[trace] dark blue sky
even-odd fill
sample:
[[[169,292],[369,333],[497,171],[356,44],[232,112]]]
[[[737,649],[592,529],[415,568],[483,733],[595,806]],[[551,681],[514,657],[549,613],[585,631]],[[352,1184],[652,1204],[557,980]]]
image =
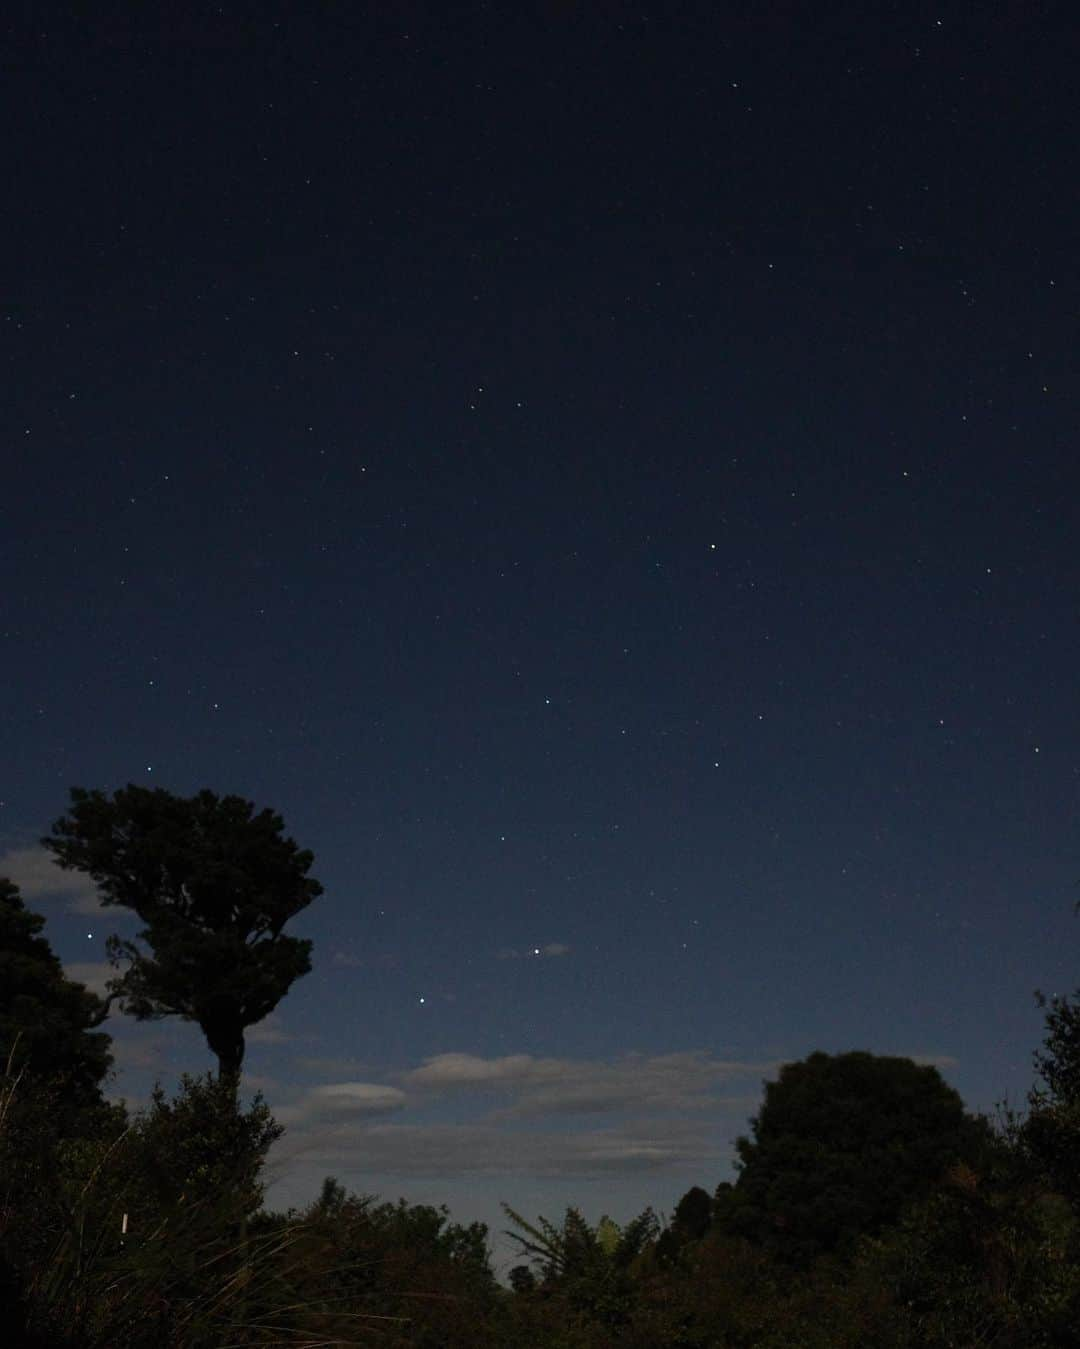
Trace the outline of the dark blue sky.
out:
[[[389,4],[184,7],[186,17],[118,4],[109,18],[36,5],[7,26],[3,102],[9,177],[4,236],[3,797],[0,846],[60,955],[93,983],[114,918],[46,869],[34,846],[76,785],[235,792],[280,809],[327,892],[294,926],[315,941],[314,966],[249,1048],[250,1075],[288,1126],[277,1197],[301,1203],[330,1171],[355,1188],[450,1202],[457,1217],[493,1217],[499,1197],[526,1211],[670,1209],[688,1184],[716,1185],[775,1065],[813,1051],[859,1048],[933,1058],[974,1108],[1025,1092],[1042,1021],[1030,994],[1075,986],[1080,781],[1078,556],[1075,29],[1067,6],[857,5]],[[133,1100],[210,1060],[191,1028],[117,1024],[118,1092]]]

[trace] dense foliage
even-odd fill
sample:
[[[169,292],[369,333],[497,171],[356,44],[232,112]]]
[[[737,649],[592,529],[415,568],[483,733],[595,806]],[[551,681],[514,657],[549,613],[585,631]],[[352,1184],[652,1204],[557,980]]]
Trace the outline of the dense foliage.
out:
[[[454,1224],[446,1210],[349,1194],[332,1178],[304,1211],[268,1212],[262,1206],[261,1173],[267,1150],[280,1130],[258,1097],[244,1110],[221,1079],[184,1077],[173,1100],[156,1089],[147,1110],[136,1115],[89,1109],[73,1131],[41,1130],[52,1100],[50,1080],[8,1073],[0,1090],[0,1173],[9,1184],[0,1218],[0,1318],[24,1336],[12,1343],[70,1349],[346,1344],[456,1349],[530,1345],[540,1349],[781,1348],[1080,1345],[1080,1225],[1072,1198],[1052,1185],[1064,1152],[1060,1137],[1046,1159],[1032,1141],[1037,1109],[997,1130],[979,1168],[959,1161],[930,1181],[893,1221],[794,1266],[761,1229],[731,1232],[723,1187],[718,1200],[696,1186],[679,1200],[666,1226],[648,1210],[622,1228],[606,1217],[594,1224],[572,1208],[559,1223],[508,1213],[525,1259],[504,1289],[492,1276],[484,1226]],[[819,1194],[815,1175],[807,1174],[808,1195]]]
[[[854,1052],[835,1056],[819,1053],[782,1068],[778,1080],[766,1084],[764,1105],[752,1124],[752,1138],[737,1138],[738,1181],[718,1194],[717,1220],[728,1232],[745,1236],[787,1264],[805,1268],[824,1253],[850,1249],[857,1237],[874,1234],[895,1221],[914,1200],[928,1195],[950,1167],[961,1161],[979,1165],[991,1145],[990,1127],[966,1114],[960,1096],[944,1082],[936,1069],[907,1059]]]
[[[73,788],[70,810],[42,841],[62,868],[85,871],[97,884],[102,904],[128,906],[145,924],[137,942],[110,937],[109,952],[114,964],[127,963],[123,974],[111,983],[111,998],[140,1020],[174,1015],[198,1023],[225,1076],[238,1075],[245,1048],[244,1030],[269,1015],[297,978],[309,972],[311,942],[282,935],[283,926],[323,891],[320,883],[306,875],[314,858],[284,835],[281,816],[235,796],[220,797],[205,789],[190,799],[131,785],[112,794]]]
[[[102,1011],[101,1001],[81,985],[65,978],[60,962],[41,933],[45,919],[26,910],[16,885],[0,877],[0,1053],[5,1061],[12,1055],[11,1068],[31,1074],[38,1082],[62,1077],[66,1085],[65,1097],[74,1108],[84,1107],[99,1099],[98,1089],[111,1064],[108,1035],[92,1031]]]
[[[232,1073],[183,1078],[173,1099],[157,1086],[146,1109],[132,1116],[100,1095],[110,1062],[100,1000],[68,979],[14,886],[0,879],[0,1324],[12,1349],[216,1349],[228,1346],[374,1345],[410,1349],[888,1349],[1080,1349],[1080,1004],[1066,997],[1043,1001],[1047,1028],[1025,1114],[1004,1110],[996,1125],[969,1113],[933,1067],[867,1053],[818,1054],[783,1067],[738,1147],[738,1177],[715,1188],[691,1187],[665,1224],[649,1209],[623,1226],[569,1208],[560,1223],[506,1211],[523,1258],[503,1288],[493,1276],[483,1224],[457,1225],[445,1209],[350,1194],[331,1177],[308,1208],[278,1214],[264,1209],[262,1176],[267,1152],[282,1131],[259,1096],[243,1107]],[[280,837],[281,821],[267,812],[252,821],[249,804],[204,793],[191,803],[148,793],[125,799],[122,809],[160,820],[158,836],[111,835],[114,802],[84,793],[75,800],[109,826],[71,825],[69,863],[86,867],[115,903],[158,896],[143,912],[150,933],[162,934],[160,907],[274,942],[286,917],[315,892],[304,878],[311,858]],[[118,989],[133,1011],[152,994],[137,978]],[[274,911],[272,876],[286,877]],[[116,861],[123,841],[130,875]]]

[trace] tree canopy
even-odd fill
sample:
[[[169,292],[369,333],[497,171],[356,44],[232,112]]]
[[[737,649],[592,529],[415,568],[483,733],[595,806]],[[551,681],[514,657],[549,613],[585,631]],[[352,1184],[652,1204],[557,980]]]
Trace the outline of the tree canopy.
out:
[[[990,1146],[991,1132],[986,1120],[966,1114],[960,1097],[931,1066],[919,1066],[910,1059],[857,1051],[834,1056],[819,1052],[802,1061],[785,1065],[777,1081],[766,1083],[764,1104],[752,1123],[752,1138],[741,1137],[736,1141],[740,1170],[735,1186],[722,1186],[717,1196],[717,1219],[725,1230],[746,1237],[793,1264],[804,1265],[825,1251],[849,1249],[856,1236],[875,1232],[897,1220],[906,1206],[927,1194],[952,1164],[981,1160]]]
[[[245,1028],[263,1019],[273,1010],[297,978],[310,971],[311,942],[282,935],[285,924],[322,892],[322,886],[307,874],[314,857],[284,835],[281,816],[234,795],[220,797],[206,789],[187,799],[165,791],[130,785],[108,797],[103,792],[72,788],[70,809],[42,841],[63,868],[85,871],[97,884],[102,904],[130,907],[145,924],[136,941],[109,938],[109,952],[114,965],[127,967],[110,985],[110,1000],[140,1020],[176,1015],[199,1024],[224,1076],[238,1076],[243,1061]]]
[[[26,909],[17,886],[8,879],[0,877],[0,1069],[12,1055],[12,1069],[22,1069],[40,1079],[61,1079],[65,1095],[71,1106],[94,1105],[99,1099],[99,1086],[111,1066],[108,1035],[93,1032],[103,1008],[101,1000],[82,985],[67,978],[47,939],[40,935],[45,919]]]
[[[1045,1012],[1046,1034],[1041,1048],[1033,1054],[1033,1064],[1038,1079],[1028,1094],[1029,1113],[1023,1121],[1014,1121],[1017,1140],[1021,1145],[1026,1162],[1072,1205],[1074,1211],[1080,1214],[1080,999],[1077,995],[1048,997],[1038,992],[1035,999]]]

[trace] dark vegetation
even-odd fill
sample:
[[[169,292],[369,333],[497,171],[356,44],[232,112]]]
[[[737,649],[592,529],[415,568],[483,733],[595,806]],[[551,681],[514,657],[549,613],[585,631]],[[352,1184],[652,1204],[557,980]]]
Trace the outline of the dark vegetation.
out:
[[[146,924],[139,936],[144,945],[111,937],[108,952],[115,963],[127,962],[123,974],[112,982],[107,1003],[118,1001],[121,1009],[144,1021],[174,1015],[199,1024],[225,1078],[239,1076],[244,1052],[244,1030],[270,1014],[295,980],[310,971],[310,942],[282,935],[284,924],[323,892],[320,883],[306,876],[314,857],[282,836],[283,819],[268,808],[255,815],[253,804],[235,796],[220,798],[206,790],[189,799],[131,785],[110,797],[74,788],[70,810],[42,842],[62,868],[82,870],[96,882],[101,903],[129,908]]]
[[[934,1068],[868,1053],[818,1054],[784,1067],[738,1146],[736,1180],[686,1192],[665,1223],[648,1210],[621,1228],[605,1217],[594,1227],[574,1208],[558,1223],[507,1212],[523,1257],[505,1289],[492,1276],[483,1224],[456,1225],[445,1210],[349,1194],[332,1178],[304,1211],[268,1212],[263,1205],[262,1164],[281,1130],[258,1095],[245,1109],[236,1092],[245,1028],[266,1015],[310,964],[308,944],[281,935],[285,922],[321,892],[278,816],[205,791],[189,801],[130,787],[111,798],[79,791],[48,841],[61,863],[90,873],[107,903],[128,905],[146,925],[135,940],[111,947],[118,974],[105,1001],[68,979],[14,885],[0,880],[0,1336],[13,1349],[343,1345],[683,1349],[1080,1346],[1080,999],[1044,999],[1046,1034],[1024,1113],[1002,1107],[994,1122],[970,1114]],[[112,1002],[139,1018],[175,1014],[199,1023],[219,1060],[219,1074],[184,1078],[174,1099],[155,1089],[149,1108],[135,1116],[102,1098],[110,1066],[109,1038],[97,1029]]]

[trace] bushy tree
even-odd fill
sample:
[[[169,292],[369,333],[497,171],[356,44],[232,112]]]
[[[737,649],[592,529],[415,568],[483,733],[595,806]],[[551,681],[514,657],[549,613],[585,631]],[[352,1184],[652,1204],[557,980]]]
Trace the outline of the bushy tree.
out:
[[[56,1188],[63,1150],[78,1136],[98,1140],[122,1127],[123,1111],[104,1102],[100,1088],[110,1068],[109,1036],[92,1030],[103,1008],[100,999],[66,976],[42,931],[44,918],[27,910],[14,883],[0,877],[0,1325],[15,1327],[23,1323],[22,1291],[65,1222],[65,1211]]]
[[[1030,1169],[1055,1191],[1066,1197],[1076,1213],[1080,1214],[1080,1002],[1076,996],[1047,998],[1037,992],[1036,999],[1045,1012],[1046,1034],[1041,1048],[1033,1056],[1037,1081],[1028,1095],[1028,1113],[1024,1120],[1013,1119],[1015,1137]]]
[[[712,1201],[708,1193],[700,1186],[694,1186],[684,1194],[677,1204],[671,1224],[672,1228],[687,1240],[698,1240],[705,1235],[711,1224],[712,1218]]]
[[[323,891],[321,885],[307,874],[314,857],[283,835],[283,818],[236,796],[220,797],[205,789],[190,799],[131,785],[109,797],[101,792],[72,789],[70,810],[42,841],[63,868],[85,871],[97,883],[102,904],[128,906],[146,923],[138,942],[109,938],[110,959],[127,967],[110,985],[110,999],[140,1020],[176,1015],[199,1024],[225,1078],[238,1078],[245,1049],[244,1030],[271,1013],[296,979],[309,971],[311,942],[282,935],[285,924]]]
[[[122,1152],[132,1175],[140,1178],[139,1193],[130,1198],[152,1215],[202,1203],[219,1215],[227,1210],[237,1222],[257,1212],[263,1197],[261,1173],[269,1148],[283,1133],[259,1093],[245,1110],[240,1107],[228,1083],[207,1074],[200,1076],[183,1075],[176,1096],[170,1100],[159,1083],[154,1086],[148,1108],[140,1114]]]
[[[656,1255],[661,1264],[668,1264],[679,1257],[680,1253],[691,1243],[698,1241],[708,1232],[712,1222],[714,1200],[702,1187],[694,1186],[684,1194],[678,1202],[670,1223],[657,1241]]]
[[[896,1226],[860,1242],[847,1282],[865,1306],[879,1301],[879,1317],[873,1340],[909,1349],[951,1349],[956,1345],[1047,1346],[1077,1345],[1080,1341],[1075,1329],[1080,1308],[1080,1268],[1070,1253],[1076,1224],[1062,1200],[1025,1183],[1012,1168],[995,1164],[978,1173],[963,1164],[952,1169],[929,1197],[909,1208]]]
[[[0,1068],[9,1064],[14,1072],[24,1072],[41,1081],[50,1080],[63,1085],[63,1100],[56,1103],[66,1116],[100,1103],[100,1087],[111,1065],[108,1035],[92,1031],[103,1009],[102,1001],[82,985],[67,978],[47,939],[40,935],[45,919],[26,909],[17,887],[8,879],[0,877]]]
[[[237,1326],[253,1322],[273,1300],[276,1313],[283,1313],[283,1298],[267,1299],[263,1289],[276,1273],[267,1243],[249,1240],[248,1221],[261,1199],[260,1169],[268,1147],[281,1131],[258,1096],[248,1110],[242,1109],[229,1085],[210,1076],[184,1079],[174,1100],[156,1087],[149,1106],[109,1137],[69,1139],[56,1149],[49,1185],[32,1205],[4,1215],[14,1242],[24,1326],[58,1349],[156,1349],[162,1345],[199,1349],[237,1342]],[[30,1105],[37,1088],[30,1083]]]
[[[766,1083],[765,1102],[752,1123],[752,1136],[737,1139],[739,1174],[735,1184],[718,1190],[716,1220],[725,1231],[744,1236],[793,1266],[805,1266],[825,1252],[848,1251],[859,1234],[874,1233],[897,1220],[906,1206],[929,1193],[947,1169],[960,1161],[979,1163],[992,1144],[992,1131],[986,1120],[966,1114],[961,1099],[933,1067],[917,1065],[910,1059],[855,1052],[832,1056],[818,1052],[799,1062],[783,1066],[778,1081]]]
[[[1047,1104],[1080,1103],[1080,1004],[1075,997],[1054,996],[1050,998],[1041,993],[1035,993],[1036,1002],[1045,1012],[1046,1033],[1041,1050],[1036,1050],[1033,1056],[1034,1066],[1043,1086],[1035,1086],[1032,1103]]]
[[[325,1179],[319,1198],[304,1212],[266,1221],[294,1222],[307,1269],[322,1268],[314,1295],[336,1298],[340,1307],[348,1308],[365,1340],[424,1349],[479,1349],[494,1344],[488,1318],[497,1301],[497,1287],[490,1267],[486,1226],[478,1222],[462,1225],[452,1222],[446,1207],[379,1202],[372,1196],[350,1194],[333,1178]]]

